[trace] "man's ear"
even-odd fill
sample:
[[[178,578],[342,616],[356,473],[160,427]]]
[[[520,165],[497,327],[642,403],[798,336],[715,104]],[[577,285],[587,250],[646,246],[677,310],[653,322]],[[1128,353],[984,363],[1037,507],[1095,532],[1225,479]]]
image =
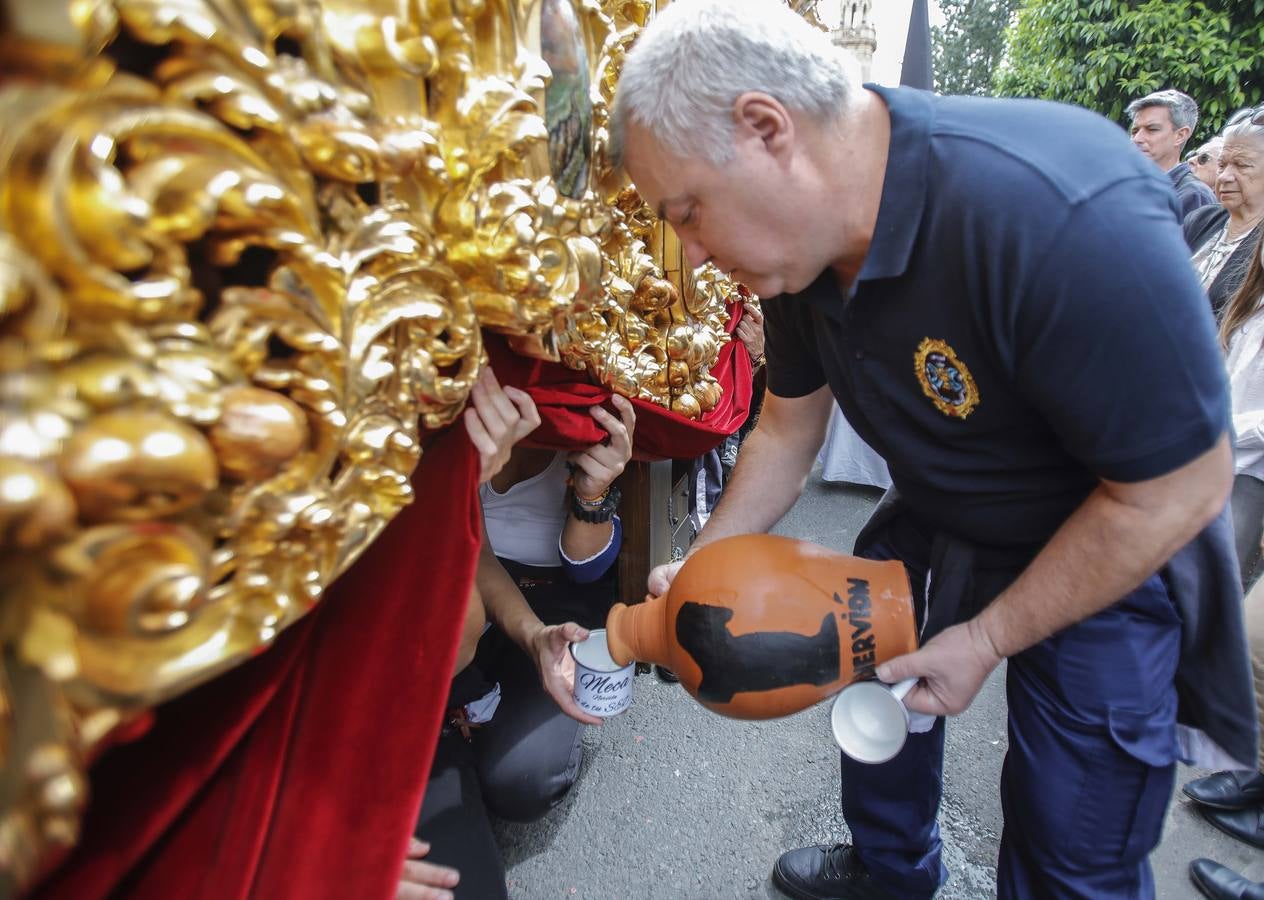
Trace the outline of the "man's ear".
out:
[[[1191,128],[1187,126],[1176,129],[1175,134],[1182,151],[1185,144],[1188,140],[1192,132]]]
[[[778,155],[787,149],[793,142],[795,125],[786,108],[777,100],[764,92],[752,91],[740,95],[734,102],[734,114],[737,141],[746,138],[759,138],[768,152]]]

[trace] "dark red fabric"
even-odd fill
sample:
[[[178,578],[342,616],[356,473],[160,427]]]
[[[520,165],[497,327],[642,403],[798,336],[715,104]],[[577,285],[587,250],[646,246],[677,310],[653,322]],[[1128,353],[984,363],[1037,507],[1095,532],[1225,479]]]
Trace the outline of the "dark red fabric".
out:
[[[429,771],[479,548],[479,521],[476,496],[477,458],[459,424],[431,443],[414,477],[417,500],[400,514],[311,614],[291,627],[262,655],[159,709],[152,729],[138,741],[109,749],[92,769],[92,796],[80,844],[34,894],[41,898],[98,898],[214,900],[291,898],[381,900],[392,897]]]
[[[541,413],[542,424],[523,443],[545,448],[568,450],[588,447],[606,437],[587,409],[610,399],[611,391],[588,382],[583,374],[559,364],[525,358],[512,353],[503,339],[488,334],[485,344],[499,382],[521,388],[531,395]],[[751,400],[752,370],[750,356],[736,337],[721,348],[717,363],[711,371],[724,390],[718,405],[699,420],[690,420],[648,401],[632,400],[638,413],[633,452],[638,459],[694,458],[708,451],[746,422]],[[730,307],[729,333],[735,328],[744,308],[739,303]]]

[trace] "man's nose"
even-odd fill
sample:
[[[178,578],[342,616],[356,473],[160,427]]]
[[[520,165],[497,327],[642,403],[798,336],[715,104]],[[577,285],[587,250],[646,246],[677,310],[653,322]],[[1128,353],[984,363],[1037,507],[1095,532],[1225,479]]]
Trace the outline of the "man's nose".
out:
[[[687,260],[691,268],[697,268],[701,266],[710,259],[710,255],[702,243],[695,238],[685,238],[681,237],[681,242]]]

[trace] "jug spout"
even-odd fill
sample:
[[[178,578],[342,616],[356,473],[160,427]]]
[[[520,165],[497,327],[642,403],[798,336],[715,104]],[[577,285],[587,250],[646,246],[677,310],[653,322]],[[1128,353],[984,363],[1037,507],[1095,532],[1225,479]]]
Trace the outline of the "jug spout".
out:
[[[611,656],[619,665],[626,665],[634,660],[671,667],[671,645],[667,635],[668,612],[665,594],[661,597],[647,596],[645,602],[629,606],[622,603],[615,604],[609,612],[606,625],[608,646]]]

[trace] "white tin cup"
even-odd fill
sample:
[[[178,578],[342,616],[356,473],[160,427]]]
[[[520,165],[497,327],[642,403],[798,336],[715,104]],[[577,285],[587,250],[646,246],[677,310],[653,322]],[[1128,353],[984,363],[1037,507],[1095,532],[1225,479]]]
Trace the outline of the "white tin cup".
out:
[[[611,717],[624,711],[631,705],[636,662],[621,667],[610,657],[605,629],[592,630],[585,641],[571,643],[570,652],[575,662],[574,697],[578,706],[589,714],[600,717]]]
[[[918,681],[915,677],[892,686],[876,680],[857,681],[843,689],[834,702],[831,713],[831,724],[835,740],[845,754],[859,762],[873,764],[884,763],[895,757],[903,747],[909,730],[909,713],[901,700]]]

